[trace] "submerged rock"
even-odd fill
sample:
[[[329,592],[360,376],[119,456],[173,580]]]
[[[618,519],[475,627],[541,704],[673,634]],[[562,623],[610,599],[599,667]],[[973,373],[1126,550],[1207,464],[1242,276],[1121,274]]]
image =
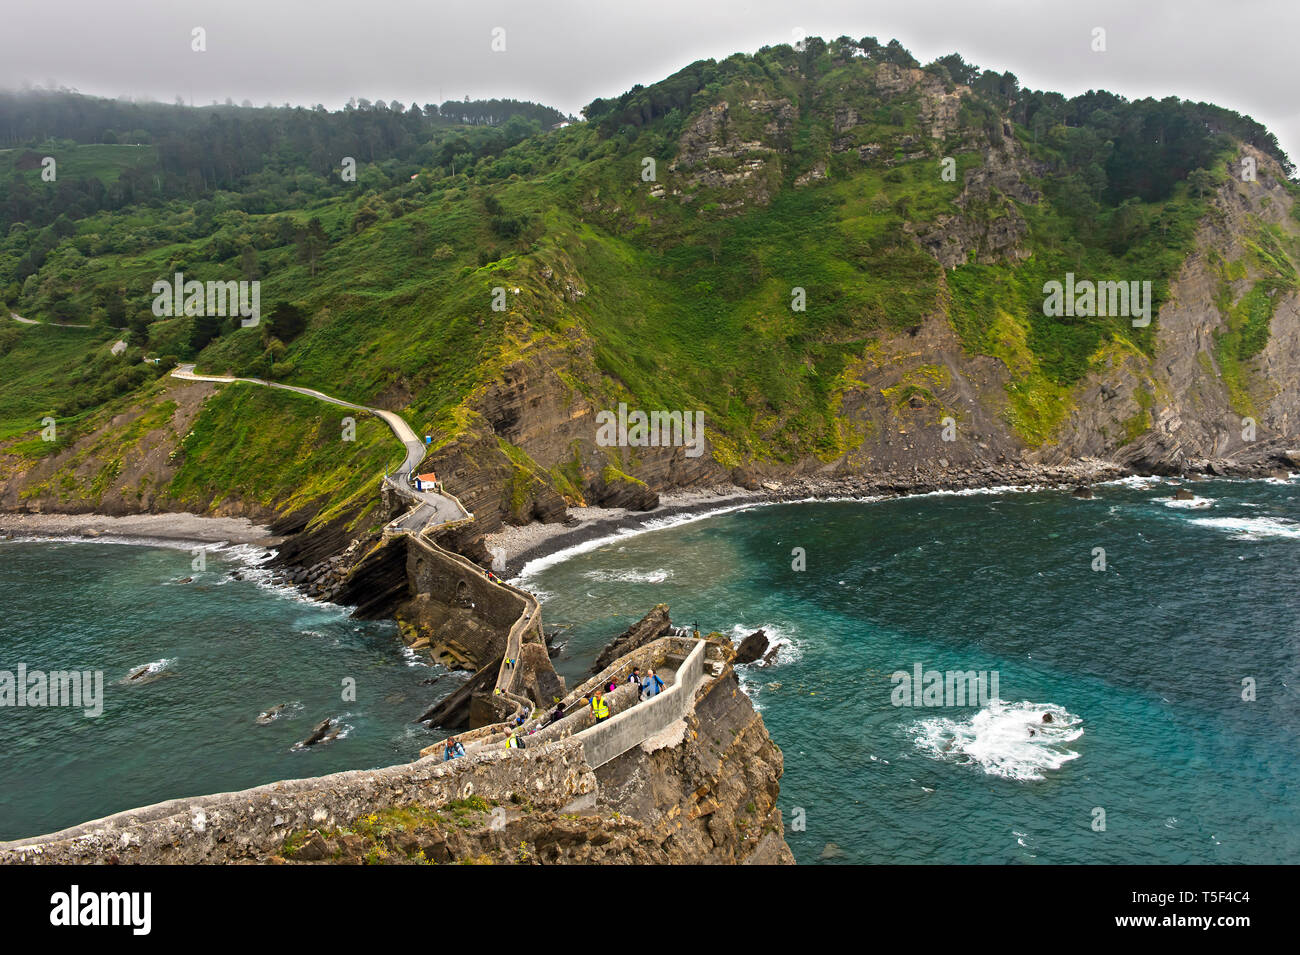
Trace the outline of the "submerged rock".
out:
[[[127,684],[144,685],[172,675],[169,671],[163,668],[155,669],[153,664],[147,664],[131,670],[122,682]]]
[[[1075,488],[1072,492],[1073,498],[1089,500],[1094,498],[1094,493],[1091,487],[1082,485]]]
[[[1173,496],[1173,500],[1192,500],[1196,497],[1192,492],[1180,486],[1175,492]]]
[[[278,704],[263,712],[257,717],[255,722],[259,725],[267,725],[274,721],[285,708],[287,704]]]

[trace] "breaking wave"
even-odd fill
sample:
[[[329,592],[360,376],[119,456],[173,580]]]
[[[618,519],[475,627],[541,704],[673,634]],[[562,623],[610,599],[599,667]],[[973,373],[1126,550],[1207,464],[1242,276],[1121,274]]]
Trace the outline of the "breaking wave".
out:
[[[1225,531],[1229,533],[1233,539],[1251,541],[1274,537],[1300,539],[1300,523],[1274,517],[1226,518],[1200,518],[1192,519],[1190,523]]]
[[[1082,719],[1053,704],[1038,704],[1026,701],[1011,703],[995,700],[968,720],[961,721],[940,717],[920,720],[912,728],[918,750],[935,759],[979,766],[986,774],[1019,781],[1043,780],[1046,772],[1057,770],[1081,754],[1068,747],[1083,735]],[[1046,714],[1051,714],[1051,722],[1043,722]]]

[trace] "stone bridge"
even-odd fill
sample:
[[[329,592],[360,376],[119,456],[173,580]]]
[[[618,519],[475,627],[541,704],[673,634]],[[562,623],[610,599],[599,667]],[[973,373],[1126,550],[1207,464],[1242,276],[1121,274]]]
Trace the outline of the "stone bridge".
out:
[[[565,716],[553,722],[543,722],[550,715],[523,694],[519,685],[526,634],[535,633],[548,670],[550,666],[542,634],[540,605],[532,594],[505,582],[462,555],[440,546],[431,536],[474,522],[474,517],[454,494],[415,491],[408,480],[425,455],[425,446],[401,417],[393,412],[353,404],[310,389],[253,379],[197,375],[193,365],[183,365],[172,373],[176,378],[221,382],[239,381],[287,390],[381,417],[404,445],[407,455],[397,473],[384,476],[383,491],[405,501],[410,508],[385,526],[384,538],[403,536],[415,550],[416,572],[407,576],[418,582],[421,553],[446,568],[470,575],[478,585],[510,596],[520,609],[509,630],[490,696],[496,720],[457,737],[466,745],[467,757],[455,760],[455,776],[474,763],[499,759],[510,730],[521,720],[529,752],[561,744],[567,751],[576,740],[588,767],[596,769],[632,748],[670,731],[690,711],[708,670],[714,677],[723,672],[730,657],[730,645],[677,635],[662,637],[628,653],[562,698]],[[161,818],[174,805],[215,806],[232,795],[239,798],[273,790],[311,789],[313,780],[296,780],[238,794],[179,800],[121,814],[77,829],[81,830],[115,821]],[[654,697],[641,702],[639,686],[625,682],[633,667],[673,671],[670,685]],[[590,693],[612,680],[620,685],[606,697],[612,715],[598,725],[585,702]],[[418,766],[441,759],[442,742],[423,750]],[[0,844],[0,854],[10,847]]]

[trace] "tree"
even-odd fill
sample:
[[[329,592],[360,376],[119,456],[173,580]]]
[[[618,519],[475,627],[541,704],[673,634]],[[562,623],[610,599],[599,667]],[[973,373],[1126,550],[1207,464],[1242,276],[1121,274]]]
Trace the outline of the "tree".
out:
[[[883,50],[882,59],[897,66],[907,68],[917,68],[920,64],[912,55],[897,39],[891,39]]]
[[[1198,198],[1202,198],[1208,193],[1213,191],[1216,186],[1216,182],[1212,173],[1203,168],[1192,171],[1188,177],[1189,187]]]
[[[260,268],[257,255],[254,249],[250,245],[245,245],[241,252],[241,271],[245,280],[250,281],[260,278]]]
[[[328,247],[328,239],[324,231],[319,217],[313,217],[306,228],[300,228],[296,234],[296,241],[298,253],[298,261],[309,266],[310,274],[314,278],[319,260]]]
[[[291,341],[302,333],[307,328],[307,316],[303,309],[293,303],[283,302],[276,304],[269,314],[263,336],[264,340],[269,340],[272,336],[282,342],[286,343]]]

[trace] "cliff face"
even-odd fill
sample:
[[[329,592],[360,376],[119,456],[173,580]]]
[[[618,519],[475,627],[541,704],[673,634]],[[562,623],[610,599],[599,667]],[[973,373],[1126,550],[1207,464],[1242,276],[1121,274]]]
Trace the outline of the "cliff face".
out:
[[[670,862],[773,864],[794,864],[793,856],[785,841],[782,815],[777,803],[784,759],[730,668],[705,688],[696,702],[695,712],[676,727],[613,760],[595,771],[599,786],[597,805],[639,820],[663,846]]]
[[[1248,146],[1244,153],[1256,159],[1259,172],[1255,183],[1229,179],[1214,198],[1212,216],[1199,227],[1195,249],[1171,287],[1171,299],[1159,314],[1154,360],[1132,352],[1116,352],[1107,367],[1092,374],[1080,387],[1077,407],[1066,423],[1053,455],[1109,455],[1141,469],[1173,470],[1210,459],[1239,455],[1251,444],[1300,434],[1300,292],[1282,283],[1289,263],[1270,252],[1271,235],[1296,235],[1295,200],[1281,184],[1276,164]],[[1233,317],[1248,301],[1254,295],[1270,313],[1267,341],[1259,352],[1242,362],[1224,350],[1224,338],[1232,332]]]

